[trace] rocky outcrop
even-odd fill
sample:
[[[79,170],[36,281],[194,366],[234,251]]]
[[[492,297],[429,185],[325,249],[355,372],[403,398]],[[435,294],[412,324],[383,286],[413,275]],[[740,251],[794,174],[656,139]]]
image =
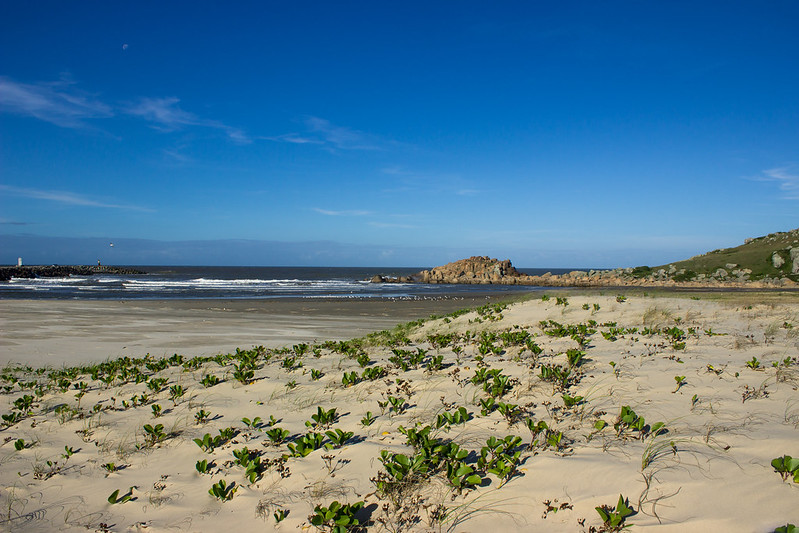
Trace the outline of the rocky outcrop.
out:
[[[451,263],[415,274],[409,280],[428,283],[477,284],[499,284],[588,287],[621,287],[628,286],[661,287],[732,288],[787,288],[796,289],[799,285],[799,228],[785,232],[779,232],[752,239],[746,239],[745,244],[737,247],[720,249],[670,264],[652,267],[644,266],[624,269],[575,271],[560,275],[531,276],[518,272],[509,261],[477,256]],[[371,281],[378,282],[405,281],[405,279],[377,276]]]
[[[4,266],[0,267],[0,281],[7,281],[12,278],[42,278],[65,277],[73,275],[87,276],[101,273],[122,275],[145,274],[144,272],[129,268],[108,266],[62,265],[44,265],[42,266]]]
[[[499,260],[483,256],[474,256],[469,258],[453,262],[446,265],[423,271],[413,277],[423,282],[428,283],[461,284],[461,283],[474,284],[509,283],[513,279],[524,276],[514,268],[509,260]]]
[[[574,271],[559,275],[548,273],[538,276],[521,273],[512,265],[510,260],[501,260],[480,256],[475,256],[423,271],[408,277],[393,278],[381,276],[375,276],[370,280],[375,283],[404,282],[415,282],[439,284],[492,284],[559,287],[675,287],[698,288],[797,288],[798,284],[786,278],[749,281],[751,270],[738,268],[733,264],[725,265],[732,270],[718,269],[710,275],[700,274],[686,280],[686,269],[664,268],[649,272],[647,276],[635,276],[632,268],[604,270]]]

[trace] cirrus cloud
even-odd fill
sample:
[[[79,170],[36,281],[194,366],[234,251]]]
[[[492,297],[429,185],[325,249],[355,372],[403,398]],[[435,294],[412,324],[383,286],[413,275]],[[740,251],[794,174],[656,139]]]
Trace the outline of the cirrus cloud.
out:
[[[770,181],[777,182],[779,190],[783,192],[785,199],[794,200],[799,200],[799,174],[792,172],[791,167],[782,167],[765,170],[763,172],[764,176],[760,178],[760,181]]]
[[[301,132],[293,132],[275,136],[261,138],[265,140],[298,144],[318,145],[330,151],[343,150],[360,150],[367,151],[382,150],[391,144],[396,144],[369,133],[334,124],[326,119],[314,116],[306,116],[302,118],[305,130]]]
[[[142,98],[136,103],[125,109],[128,114],[141,118],[151,123],[155,129],[163,131],[173,131],[188,126],[197,126],[221,130],[232,140],[239,143],[250,143],[250,139],[240,130],[215,120],[201,118],[195,114],[184,110],[178,106],[180,99],[173,97],[163,98]]]
[[[65,128],[79,129],[90,128],[89,119],[104,119],[113,117],[120,113],[136,117],[150,123],[154,129],[166,132],[178,130],[187,127],[198,127],[214,129],[223,132],[231,141],[241,144],[249,144],[251,140],[244,131],[217,120],[204,118],[183,109],[179,105],[180,99],[173,97],[142,97],[132,104],[125,105],[117,104],[112,105],[99,100],[95,95],[79,89],[76,83],[65,76],[59,81],[49,82],[23,83],[4,76],[0,76],[0,112],[35,118]]]
[[[316,212],[323,215],[330,216],[366,216],[371,214],[371,212],[366,210],[332,210],[317,208],[311,208]]]
[[[86,119],[107,118],[114,116],[112,108],[92,95],[78,89],[73,82],[63,79],[57,82],[21,83],[6,77],[0,77],[0,110],[14,114],[33,117],[66,128],[76,128],[87,127]]]
[[[89,207],[121,209],[144,211],[152,211],[151,209],[138,206],[109,203],[96,200],[81,194],[68,191],[54,190],[46,190],[23,188],[5,185],[0,185],[0,192],[4,192],[9,195],[14,196],[55,202],[66,205]]]

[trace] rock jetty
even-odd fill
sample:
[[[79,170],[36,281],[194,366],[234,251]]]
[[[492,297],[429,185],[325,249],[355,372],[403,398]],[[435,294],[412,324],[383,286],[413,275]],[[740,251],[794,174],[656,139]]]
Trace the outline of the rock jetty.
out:
[[[145,274],[145,272],[130,268],[109,266],[67,265],[41,265],[39,266],[0,266],[0,281],[7,281],[12,278],[43,278],[66,277],[73,275],[86,276],[98,274],[105,274],[128,275]]]

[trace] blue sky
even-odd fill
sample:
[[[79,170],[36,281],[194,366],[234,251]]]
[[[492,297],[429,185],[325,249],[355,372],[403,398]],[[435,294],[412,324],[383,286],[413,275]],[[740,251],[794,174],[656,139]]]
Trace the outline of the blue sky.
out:
[[[473,254],[509,258],[520,267],[605,267],[661,264],[799,225],[799,4],[792,2],[400,2],[33,2],[11,1],[0,4],[0,236],[5,238],[0,262],[94,262],[209,264],[222,262],[228,247],[236,263],[431,266]],[[167,258],[153,253],[172,244],[181,254]],[[54,252],[58,240],[72,252]]]

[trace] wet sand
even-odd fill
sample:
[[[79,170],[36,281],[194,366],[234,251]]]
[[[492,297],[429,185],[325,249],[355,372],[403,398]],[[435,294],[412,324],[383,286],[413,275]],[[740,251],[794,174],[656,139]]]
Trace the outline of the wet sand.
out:
[[[509,298],[482,294],[466,298],[418,300],[313,299],[257,300],[133,300],[119,301],[83,300],[0,300],[0,366],[11,364],[54,367],[95,362],[123,356],[138,357],[148,353],[157,356],[173,355],[204,356],[235,351],[235,347],[248,348],[259,345],[275,347],[304,342],[347,339],[390,328],[400,323]]]

